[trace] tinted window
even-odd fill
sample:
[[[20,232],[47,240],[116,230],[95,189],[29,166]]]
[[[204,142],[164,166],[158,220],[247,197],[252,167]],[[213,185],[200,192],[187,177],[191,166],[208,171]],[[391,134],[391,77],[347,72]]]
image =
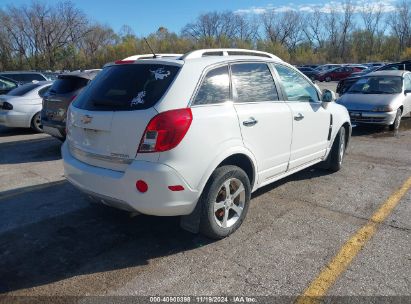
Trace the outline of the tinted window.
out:
[[[39,86],[38,84],[29,83],[18,87],[10,91],[7,95],[18,96],[22,96],[26,94]]]
[[[286,94],[289,101],[305,101],[314,102],[319,101],[318,93],[314,86],[307,81],[302,75],[292,69],[286,67],[281,65],[276,65],[276,68],[281,80]]]
[[[55,81],[50,89],[50,92],[56,94],[66,94],[77,90],[87,85],[89,81],[89,80],[84,78],[71,76],[64,76],[61,78],[59,78]]]
[[[103,69],[77,98],[73,105],[81,109],[103,111],[121,111],[144,109],[151,107],[160,100],[173,81],[180,68],[176,66],[156,64],[127,64],[123,65],[117,65],[109,66]]]
[[[32,73],[20,73],[16,74],[13,73],[9,74],[1,74],[4,76],[16,81],[21,82],[30,82],[34,80],[41,81],[47,80],[41,76],[43,75]]]
[[[216,68],[208,72],[204,79],[202,83],[195,99],[194,104],[198,105],[203,104],[212,104],[221,103],[230,99],[230,86],[229,81],[228,66]]]
[[[39,90],[38,95],[41,97],[43,97],[48,90],[50,89],[51,85],[49,86],[47,86]]]
[[[250,102],[269,101],[278,100],[278,95],[271,72],[266,63],[242,63],[240,64],[234,64],[231,66],[232,72],[232,81],[237,93],[237,102]]]

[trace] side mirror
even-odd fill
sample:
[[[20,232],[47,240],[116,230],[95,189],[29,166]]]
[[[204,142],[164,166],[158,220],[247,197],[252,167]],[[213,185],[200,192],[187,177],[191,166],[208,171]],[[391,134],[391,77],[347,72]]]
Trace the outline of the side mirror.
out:
[[[324,89],[322,93],[322,102],[328,103],[336,100],[336,93],[330,90],[326,89]]]

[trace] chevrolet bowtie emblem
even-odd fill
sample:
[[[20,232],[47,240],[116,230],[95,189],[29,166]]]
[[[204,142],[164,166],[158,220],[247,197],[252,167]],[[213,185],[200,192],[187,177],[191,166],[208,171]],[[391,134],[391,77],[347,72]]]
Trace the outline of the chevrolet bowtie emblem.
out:
[[[92,116],[86,115],[82,117],[81,120],[82,123],[85,124],[91,123],[91,122],[93,118]]]

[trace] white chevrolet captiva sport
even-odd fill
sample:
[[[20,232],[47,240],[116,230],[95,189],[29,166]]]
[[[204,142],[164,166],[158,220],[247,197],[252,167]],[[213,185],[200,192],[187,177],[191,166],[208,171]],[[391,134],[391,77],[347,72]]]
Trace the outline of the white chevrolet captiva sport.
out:
[[[322,93],[309,79],[293,67],[272,54],[256,51],[233,49],[195,50],[182,56],[155,56],[119,61],[107,65],[74,101],[69,108],[67,120],[67,139],[62,147],[65,175],[68,181],[92,198],[107,205],[143,214],[162,216],[181,216],[181,227],[193,232],[200,232],[209,237],[217,239],[228,236],[240,226],[246,215],[250,202],[251,193],[266,185],[320,162],[332,171],[340,170],[351,132],[350,118],[345,108],[333,102],[335,94],[327,89]]]

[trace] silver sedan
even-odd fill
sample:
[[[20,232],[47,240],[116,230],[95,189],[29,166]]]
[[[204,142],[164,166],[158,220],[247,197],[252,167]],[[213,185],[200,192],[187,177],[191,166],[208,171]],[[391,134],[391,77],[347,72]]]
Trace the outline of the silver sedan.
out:
[[[396,129],[400,126],[401,118],[411,112],[411,72],[407,71],[381,71],[373,72],[361,78],[342,96],[336,102],[346,107],[349,112],[352,124],[370,124],[389,125],[392,130]]]
[[[14,127],[31,128],[38,132],[42,132],[42,127],[40,117],[40,112],[42,108],[42,98],[44,94],[51,86],[52,82],[48,81],[42,81],[38,82],[25,84],[12,90],[5,95],[0,95],[0,125],[8,127]]]

